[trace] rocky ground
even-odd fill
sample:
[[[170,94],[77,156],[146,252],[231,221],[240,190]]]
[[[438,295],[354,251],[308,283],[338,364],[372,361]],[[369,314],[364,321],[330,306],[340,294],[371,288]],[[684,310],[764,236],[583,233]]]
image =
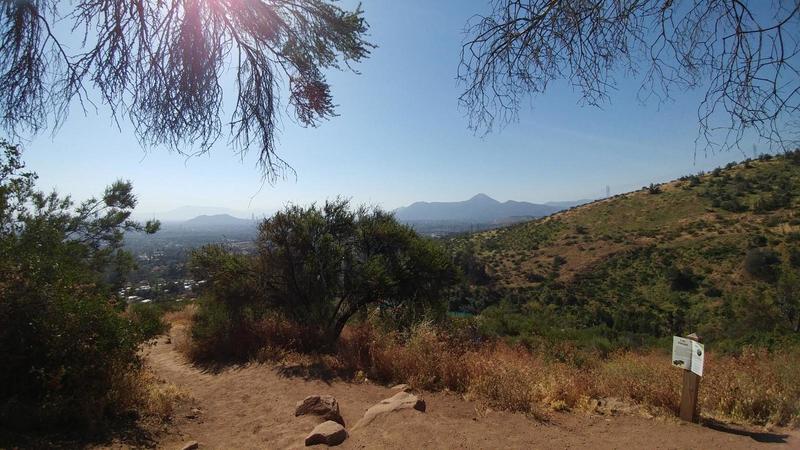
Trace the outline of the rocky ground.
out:
[[[214,371],[203,370],[191,365],[175,349],[171,339],[163,338],[147,350],[146,359],[157,375],[186,393],[191,399],[178,407],[173,422],[160,432],[155,443],[159,448],[260,449],[305,448],[307,443],[341,441],[339,448],[591,448],[705,449],[800,448],[800,433],[796,430],[749,430],[725,424],[692,425],[669,419],[648,418],[635,415],[591,415],[579,413],[553,413],[548,422],[540,422],[520,414],[492,411],[452,393],[406,393],[402,387],[389,388],[368,383],[359,384],[303,378],[280,372],[270,365],[250,365]]]

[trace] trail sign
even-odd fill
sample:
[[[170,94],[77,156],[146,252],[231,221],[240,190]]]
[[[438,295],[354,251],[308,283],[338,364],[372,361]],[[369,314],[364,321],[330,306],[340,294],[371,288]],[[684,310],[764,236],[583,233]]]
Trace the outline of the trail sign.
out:
[[[672,358],[672,365],[684,369],[689,370],[691,369],[692,351],[691,339],[675,336],[673,337]]]
[[[704,356],[704,345],[691,339],[673,336],[672,361],[672,365],[683,369],[691,371],[699,376],[703,376]]]
[[[697,336],[693,334],[686,338],[675,336],[673,338],[672,365],[684,369],[683,384],[680,408],[680,415],[681,419],[694,422],[698,422],[699,418],[697,407],[697,401],[700,384],[700,379],[703,373],[704,363],[704,347]]]

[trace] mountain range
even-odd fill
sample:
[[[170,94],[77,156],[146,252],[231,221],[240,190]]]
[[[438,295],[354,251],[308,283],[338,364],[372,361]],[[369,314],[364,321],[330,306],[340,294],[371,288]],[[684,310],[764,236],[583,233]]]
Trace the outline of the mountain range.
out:
[[[395,212],[397,219],[404,222],[439,221],[445,221],[479,223],[496,223],[523,220],[529,218],[537,218],[546,216],[570,207],[586,203],[589,200],[582,200],[571,202],[556,202],[545,204],[539,204],[521,201],[511,201],[501,202],[481,193],[465,201],[449,202],[417,202],[405,207],[398,208]]]
[[[195,229],[199,228],[203,229],[216,228],[241,227],[254,227],[256,223],[255,220],[238,218],[228,214],[216,214],[212,215],[201,215],[181,223],[180,225],[186,228],[190,228]]]
[[[185,205],[168,211],[154,212],[134,213],[134,217],[139,220],[157,219],[163,222],[185,222],[201,216],[215,216],[226,215],[235,218],[248,218],[252,216],[261,217],[265,214],[270,215],[266,212],[258,211],[248,211],[236,210],[224,207],[208,206]]]

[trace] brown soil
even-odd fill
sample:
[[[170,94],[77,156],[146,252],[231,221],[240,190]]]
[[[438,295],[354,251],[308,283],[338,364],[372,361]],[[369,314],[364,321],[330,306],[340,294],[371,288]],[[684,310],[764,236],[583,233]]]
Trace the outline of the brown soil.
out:
[[[380,417],[368,426],[353,433],[339,448],[644,448],[653,449],[724,448],[728,449],[765,448],[800,448],[800,433],[796,430],[748,430],[720,424],[692,425],[669,419],[646,418],[633,415],[608,416],[553,413],[548,423],[542,423],[520,414],[492,411],[452,393],[426,393],[422,394],[427,403],[427,413],[407,410]],[[199,442],[200,448],[227,449],[304,448],[303,439],[317,422],[309,417],[296,418],[293,414],[295,402],[310,394],[330,394],[336,397],[348,427],[355,424],[367,408],[396,393],[389,388],[368,383],[356,384],[338,381],[328,382],[283,374],[271,365],[254,364],[215,371],[202,370],[188,363],[169,340],[163,338],[147,351],[146,360],[158,376],[175,385],[192,397],[192,401],[179,407],[172,422],[158,440],[158,448],[178,449],[191,440]]]

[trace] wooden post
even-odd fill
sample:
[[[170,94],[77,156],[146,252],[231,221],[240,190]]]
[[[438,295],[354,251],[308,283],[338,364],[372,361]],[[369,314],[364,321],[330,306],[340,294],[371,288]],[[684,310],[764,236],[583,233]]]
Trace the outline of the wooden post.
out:
[[[695,423],[699,423],[699,414],[697,408],[697,402],[700,385],[700,376],[689,370],[684,369],[683,382],[680,409],[680,418],[685,421],[689,421]],[[699,337],[694,333],[686,337],[695,341],[700,342]]]

